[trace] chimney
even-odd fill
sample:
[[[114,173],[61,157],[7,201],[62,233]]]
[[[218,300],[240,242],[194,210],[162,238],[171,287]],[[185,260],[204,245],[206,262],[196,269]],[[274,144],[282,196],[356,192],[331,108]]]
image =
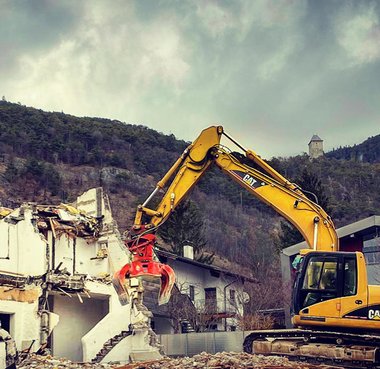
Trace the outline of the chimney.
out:
[[[183,248],[183,253],[184,257],[189,258],[189,259],[194,260],[194,250],[193,246],[189,245],[184,245]]]

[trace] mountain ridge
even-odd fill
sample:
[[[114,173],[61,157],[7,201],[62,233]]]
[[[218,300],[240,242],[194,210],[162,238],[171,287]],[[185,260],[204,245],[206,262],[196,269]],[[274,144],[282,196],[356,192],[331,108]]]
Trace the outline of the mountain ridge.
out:
[[[0,100],[0,201],[3,206],[16,206],[22,202],[33,201],[44,203],[72,202],[76,196],[91,187],[102,186],[109,195],[113,212],[121,230],[128,229],[132,223],[136,206],[150,194],[158,180],[162,177],[187,146],[186,141],[178,140],[172,135],[165,135],[141,125],[133,125],[103,118],[80,118],[62,113],[48,112]],[[197,204],[205,220],[205,233],[209,250],[225,257],[234,263],[251,264],[273,259],[280,227],[280,217],[264,204],[245,191],[238,185],[221,174],[216,168],[212,168],[199,183],[189,197]],[[311,171],[321,179],[331,203],[331,214],[338,227],[379,212],[380,164],[377,155],[359,155],[355,153],[377,152],[380,147],[380,134],[353,147],[351,153],[348,148],[334,150],[313,161],[305,154],[287,158],[273,158],[268,162],[290,180],[295,181],[301,176],[304,169]]]

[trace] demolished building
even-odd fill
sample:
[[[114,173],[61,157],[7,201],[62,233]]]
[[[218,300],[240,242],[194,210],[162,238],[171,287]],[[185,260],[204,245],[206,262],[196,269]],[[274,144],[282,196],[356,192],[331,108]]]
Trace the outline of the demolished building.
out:
[[[0,218],[0,318],[3,327],[14,338],[18,350],[26,350],[34,352],[48,349],[53,355],[76,361],[108,362],[112,361],[127,362],[134,357],[159,357],[159,349],[153,332],[150,328],[150,312],[140,304],[120,305],[117,295],[111,283],[111,278],[114,272],[122,267],[129,259],[129,254],[124,245],[112,216],[108,199],[100,187],[90,190],[77,198],[76,204],[55,206],[26,203],[16,210],[1,209]],[[0,343],[0,351],[6,347]],[[135,287],[139,289],[139,284],[136,280]]]

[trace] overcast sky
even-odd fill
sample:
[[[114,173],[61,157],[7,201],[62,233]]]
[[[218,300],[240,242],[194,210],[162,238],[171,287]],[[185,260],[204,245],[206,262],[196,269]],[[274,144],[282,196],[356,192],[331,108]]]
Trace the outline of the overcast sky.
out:
[[[49,111],[60,111],[79,116],[97,116],[145,125],[166,134],[172,133],[178,138],[192,141],[204,127],[221,123],[228,132],[245,146],[255,150],[264,157],[296,155],[306,151],[311,135],[318,134],[324,141],[325,149],[358,143],[380,133],[380,1],[288,0],[207,1],[165,0],[160,1],[76,0],[0,0],[0,95],[11,101]]]

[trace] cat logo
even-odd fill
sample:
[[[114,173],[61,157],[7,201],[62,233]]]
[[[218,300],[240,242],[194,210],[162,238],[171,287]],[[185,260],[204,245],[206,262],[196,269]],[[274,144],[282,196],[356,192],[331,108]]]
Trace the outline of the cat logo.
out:
[[[380,320],[380,310],[376,310],[370,309],[368,312],[368,318],[372,320]]]
[[[253,187],[254,185],[254,184],[258,181],[253,178],[253,177],[248,174],[247,174],[243,177],[243,181],[247,183],[249,186]]]

